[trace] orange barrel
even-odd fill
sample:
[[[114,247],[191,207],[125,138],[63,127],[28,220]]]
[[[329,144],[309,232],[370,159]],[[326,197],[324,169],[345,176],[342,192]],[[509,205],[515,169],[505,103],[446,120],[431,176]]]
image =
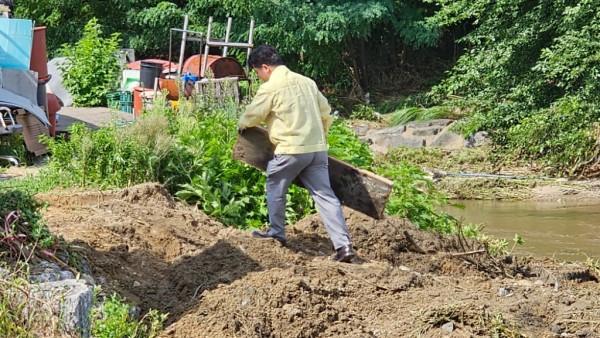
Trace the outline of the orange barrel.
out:
[[[153,91],[153,89],[149,89],[141,87],[135,87],[133,93],[133,110],[134,116],[141,116],[144,108],[144,105],[142,97],[142,93],[145,92],[149,91]]]
[[[145,89],[141,87],[135,87],[133,93],[133,110],[134,116],[140,116],[143,108],[141,97],[141,92]]]
[[[30,70],[34,71],[38,73],[38,83],[43,84],[49,81],[50,77],[48,73],[47,62],[46,35],[46,29],[45,25],[40,27],[34,27],[32,46],[31,55],[30,66]]]
[[[207,68],[211,70],[213,78],[233,77],[246,78],[246,74],[244,69],[240,63],[236,59],[229,57],[223,57],[219,55],[208,55],[207,60]],[[195,76],[204,77],[205,75],[201,71],[203,56],[199,53],[188,58],[183,64],[181,74],[184,75],[188,73]]]
[[[170,100],[178,100],[179,96],[179,92],[178,83],[176,79],[172,78],[160,78],[159,81],[159,89],[163,90],[163,89],[167,91],[167,99]]]

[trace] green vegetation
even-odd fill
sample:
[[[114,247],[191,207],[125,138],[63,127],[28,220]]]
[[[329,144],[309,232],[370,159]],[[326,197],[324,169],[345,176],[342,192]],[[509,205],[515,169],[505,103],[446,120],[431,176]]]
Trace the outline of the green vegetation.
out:
[[[366,2],[312,1],[297,0],[263,1],[234,0],[222,2],[210,0],[176,1],[147,1],[119,0],[111,3],[46,0],[22,0],[17,7],[17,17],[34,19],[38,25],[46,25],[51,56],[66,52],[59,47],[64,43],[74,44],[82,39],[80,27],[95,20],[108,33],[119,33],[124,47],[135,47],[138,57],[168,56],[169,28],[182,26],[182,13],[190,14],[190,29],[205,31],[209,15],[215,18],[214,36],[223,37],[227,15],[236,18],[231,37],[238,42],[247,38],[249,18],[256,20],[254,42],[275,44],[290,67],[316,79],[328,93],[335,94],[348,112],[369,93],[381,113],[390,115],[394,123],[440,116],[461,118],[460,131],[467,136],[483,129],[490,132],[497,146],[496,151],[513,161],[532,162],[554,175],[583,176],[595,175],[600,153],[597,137],[600,118],[598,75],[600,71],[599,42],[595,38],[600,32],[599,4],[592,0],[539,1],[527,0],[492,1],[488,0],[429,0],[403,1],[379,0]],[[354,114],[368,116],[370,111],[358,108]],[[243,51],[231,50],[233,56],[244,59]],[[173,50],[178,50],[178,39],[174,39]],[[80,104],[94,104],[89,97]],[[103,47],[104,56],[110,53]]]
[[[460,58],[447,79],[433,89],[432,94],[441,99],[449,97],[460,98],[449,104],[463,107],[466,117],[462,122],[462,130],[466,135],[481,130],[489,130],[500,151],[523,161],[535,161],[549,173],[573,176],[586,173],[587,166],[597,162],[599,153],[597,133],[600,110],[597,103],[600,93],[597,77],[600,71],[600,54],[596,37],[600,31],[600,20],[598,3],[594,1],[541,1],[517,0],[494,2],[486,0],[464,1],[434,0],[440,10],[429,20],[433,24],[448,27],[470,22],[474,29],[461,39],[470,48]]]
[[[356,135],[343,120],[335,120],[328,133],[329,155],[352,164],[355,166],[365,169],[371,169],[373,164],[373,158],[369,146],[364,142],[360,141]]]
[[[143,182],[156,181],[163,177],[170,176],[167,168],[169,160],[176,160],[175,141],[166,132],[168,125],[166,117],[152,117],[141,119],[136,123],[125,127],[120,127],[114,124],[93,132],[81,123],[70,126],[70,140],[46,138],[49,152],[53,153],[44,174],[54,177],[60,177],[60,183],[64,186],[96,186],[101,188],[116,187],[122,187]]]
[[[83,125],[72,125],[70,140],[59,139],[47,140],[52,156],[47,165],[38,175],[19,182],[21,189],[29,189],[33,193],[51,188],[56,185],[107,188],[123,187],[149,181],[157,181],[165,184],[174,195],[190,203],[198,205],[205,213],[218,219],[226,224],[241,228],[258,227],[267,224],[268,218],[264,191],[265,175],[258,170],[233,159],[231,153],[237,136],[236,125],[240,112],[237,106],[193,99],[183,103],[177,112],[165,107],[160,100],[155,101],[155,107],[131,124],[114,124],[96,131],[87,130]],[[392,215],[406,216],[422,228],[451,232],[457,221],[445,214],[439,214],[435,207],[446,202],[445,197],[435,189],[422,171],[394,156],[384,157],[374,161],[367,144],[360,141],[343,120],[337,120],[331,128],[329,135],[330,151],[331,155],[359,167],[375,171],[396,181],[387,211]],[[306,215],[315,211],[311,198],[305,190],[294,186],[289,192],[287,213],[288,223],[293,223]]]
[[[33,254],[36,249],[47,249],[53,245],[54,241],[42,219],[40,209],[43,205],[34,199],[30,194],[17,190],[4,190],[0,192],[0,219],[2,228],[0,232],[0,252],[6,252],[16,259],[21,257],[28,258]]]
[[[437,189],[423,171],[411,164],[406,160],[398,157],[391,153],[389,155],[380,157],[374,168],[376,173],[380,174],[394,181],[394,187],[388,203],[386,207],[386,212],[391,215],[397,215],[405,217],[421,228],[448,233],[457,231],[457,220],[450,215],[444,212],[438,212],[437,207],[448,203],[447,197]]]
[[[333,0],[315,1],[296,0],[266,1],[233,0],[229,1],[200,0],[184,1],[160,1],[114,0],[108,6],[102,1],[81,2],[72,0],[20,0],[16,10],[17,17],[34,19],[37,25],[47,25],[48,47],[50,55],[60,56],[60,46],[65,43],[73,44],[81,39],[80,28],[95,17],[107,33],[119,33],[123,40],[122,47],[135,48],[137,57],[167,56],[169,52],[169,28],[182,28],[184,13],[189,15],[189,29],[206,32],[209,15],[214,17],[213,37],[224,37],[227,15],[234,18],[231,36],[232,41],[247,41],[250,17],[255,19],[254,42],[275,44],[288,64],[329,87],[345,92],[350,89],[359,96],[378,87],[391,89],[420,87],[422,81],[398,81],[402,73],[414,72],[415,67],[429,73],[438,74],[447,68],[444,63],[436,60],[451,54],[432,50],[441,35],[439,28],[423,22],[424,18],[433,12],[434,6],[421,1],[402,2],[390,0],[379,0],[364,2],[342,2]],[[179,51],[180,36],[177,32],[173,40],[173,51]],[[230,53],[241,60],[245,57],[239,50],[231,49]]]
[[[101,305],[94,308],[92,312],[92,336],[99,338],[119,338],[123,337],[134,338],[151,338],[158,337],[162,330],[163,324],[167,317],[167,314],[160,314],[155,310],[150,310],[142,319],[136,319],[132,312],[133,304],[128,304],[125,299],[113,293],[110,297],[103,297]],[[100,289],[95,289],[95,298],[97,295]]]
[[[380,118],[378,113],[373,106],[361,104],[356,104],[353,108],[350,117],[352,119],[371,121],[378,121]]]
[[[92,18],[85,26],[82,38],[73,45],[64,45],[61,50],[62,55],[66,58],[66,62],[62,63],[59,67],[63,73],[63,78],[62,82],[65,87],[73,96],[73,104],[77,106],[97,106],[106,103],[106,94],[117,89],[120,78],[120,70],[119,60],[115,57],[118,53],[120,42],[119,33],[114,33],[108,38],[103,37],[101,27],[96,18]]]
[[[10,273],[2,267],[2,273],[0,276],[0,282],[2,286],[0,290],[0,331],[4,337],[26,338],[33,337],[32,331],[36,321],[29,319],[24,311],[26,295],[29,290],[24,287],[28,285],[26,280],[16,274]]]
[[[24,140],[22,134],[14,135],[3,137],[0,141],[0,154],[3,155],[15,156],[21,162],[26,162],[27,158],[26,157],[26,150],[24,144]],[[4,161],[0,161],[0,164],[5,165]]]

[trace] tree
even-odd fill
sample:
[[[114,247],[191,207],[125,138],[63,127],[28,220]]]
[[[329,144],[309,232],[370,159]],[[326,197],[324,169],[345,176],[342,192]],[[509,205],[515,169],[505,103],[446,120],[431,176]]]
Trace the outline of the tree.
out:
[[[63,84],[73,96],[73,104],[79,106],[97,106],[106,102],[106,95],[117,88],[120,77],[120,65],[118,55],[120,40],[118,33],[113,33],[108,39],[102,36],[101,24],[93,17],[85,26],[82,39],[73,45],[65,44],[62,49],[62,53],[68,61],[60,66],[63,76]]]
[[[475,29],[463,38],[469,48],[444,81],[433,92],[441,97],[458,96],[465,98],[462,105],[476,107],[465,124],[465,134],[481,130],[493,131],[494,140],[509,153],[517,154],[523,159],[534,160],[558,173],[581,174],[587,170],[583,164],[595,162],[600,152],[597,140],[598,127],[594,126],[600,120],[600,86],[597,80],[600,73],[600,48],[596,38],[600,33],[600,3],[593,0],[458,0],[431,0],[439,5],[441,9],[428,21],[437,25],[448,26],[469,21]]]
[[[384,53],[385,46],[393,46],[394,40],[401,40],[408,45],[416,47],[435,45],[439,38],[439,31],[436,26],[423,24],[422,20],[430,8],[418,0],[408,1],[378,0],[350,2],[335,0],[314,1],[306,0],[257,1],[239,0],[218,1],[214,0],[196,0],[189,2],[187,9],[194,18],[207,19],[208,15],[212,15],[224,22],[227,15],[248,19],[253,16],[256,21],[256,31],[254,42],[261,44],[270,44],[275,45],[288,64],[308,75],[341,88],[355,87],[359,94],[369,89],[368,62],[370,54]],[[247,31],[243,29],[236,31],[237,37],[246,37]]]

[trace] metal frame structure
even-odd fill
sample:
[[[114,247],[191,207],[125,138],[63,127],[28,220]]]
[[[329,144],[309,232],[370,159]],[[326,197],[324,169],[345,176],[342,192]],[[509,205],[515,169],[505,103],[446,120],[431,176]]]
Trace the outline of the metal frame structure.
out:
[[[208,57],[210,47],[223,47],[223,52],[222,56],[227,57],[228,47],[235,48],[247,49],[246,62],[245,69],[247,74],[249,73],[248,62],[248,58],[252,50],[253,46],[253,38],[254,22],[254,18],[251,18],[249,29],[249,35],[247,43],[241,42],[230,42],[229,39],[232,23],[232,17],[228,17],[226,32],[224,42],[221,41],[211,40],[211,36],[213,20],[212,15],[209,19],[207,30],[205,45],[203,59],[201,70],[201,74],[205,74],[204,73],[207,67]]]
[[[246,73],[246,79],[236,79],[241,80],[250,81],[248,75],[250,70],[248,64],[248,59],[253,47],[254,18],[250,19],[248,42],[233,42],[229,41],[233,22],[232,16],[228,18],[224,40],[211,40],[213,17],[209,17],[206,36],[201,32],[188,30],[189,20],[189,16],[185,14],[184,19],[183,28],[171,28],[169,38],[169,70],[172,66],[173,32],[182,33],[177,75],[182,76],[186,45],[188,41],[195,41],[200,42],[200,54],[202,57],[199,74],[205,74],[208,64],[208,58],[210,47],[223,47],[222,56],[226,58],[230,48],[237,48],[246,49],[246,63],[244,66]],[[206,79],[201,83],[204,85],[216,79]],[[229,77],[226,82],[233,81]],[[155,83],[155,90],[158,88]],[[238,99],[240,93],[237,92]]]
[[[0,109],[0,137],[4,136],[8,136],[22,133],[23,125],[17,124],[13,116],[13,112],[10,108],[2,106]],[[16,156],[8,155],[0,155],[0,160],[4,160],[9,162],[15,166],[19,167],[19,161]]]

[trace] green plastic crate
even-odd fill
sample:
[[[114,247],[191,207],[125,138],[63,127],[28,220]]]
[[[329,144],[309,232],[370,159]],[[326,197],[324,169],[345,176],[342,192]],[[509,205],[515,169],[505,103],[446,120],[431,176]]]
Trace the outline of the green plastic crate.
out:
[[[131,92],[127,91],[120,92],[119,106],[119,110],[128,113],[133,113],[133,96]]]
[[[133,106],[132,102],[120,101],[119,104],[119,110],[128,113],[132,113],[133,111]]]
[[[119,92],[114,92],[106,95],[107,102],[107,106],[108,108],[118,110],[120,105],[120,99],[121,93]]]

